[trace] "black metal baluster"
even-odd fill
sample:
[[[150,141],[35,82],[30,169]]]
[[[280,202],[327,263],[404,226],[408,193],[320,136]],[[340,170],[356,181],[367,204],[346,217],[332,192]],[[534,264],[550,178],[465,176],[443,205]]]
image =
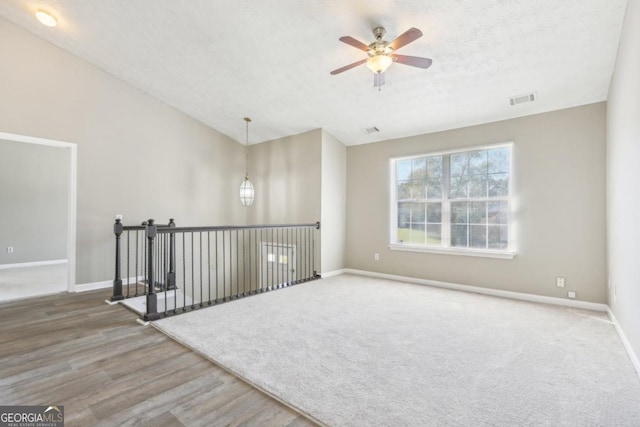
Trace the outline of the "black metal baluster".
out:
[[[186,311],[186,292],[187,288],[186,275],[186,241],[185,243],[186,237],[186,233],[182,233],[182,249],[183,271],[183,282],[182,286],[183,292],[183,312]]]
[[[194,264],[194,234],[195,233],[191,232],[191,283],[192,287],[191,300],[191,308],[193,309],[195,308],[194,301],[195,295],[195,291],[194,287],[195,285]]]
[[[226,250],[226,246],[225,242],[226,238],[225,236],[225,232],[223,229],[222,233],[223,239],[222,243],[223,243],[222,247],[223,261],[223,295],[222,302],[226,301]]]
[[[199,235],[199,250],[200,254],[199,258],[200,260],[199,264],[200,276],[200,307],[204,306],[203,305],[203,285],[202,264],[202,257],[203,253],[202,248],[202,232],[200,232]]]
[[[207,234],[207,259],[208,281],[208,305],[212,305],[211,298],[211,264],[210,247],[211,243],[210,238],[210,231],[208,231]]]
[[[215,235],[215,262],[216,270],[215,268],[216,276],[216,296],[215,303],[217,304],[219,301],[219,278],[218,257],[218,233],[216,230]]]

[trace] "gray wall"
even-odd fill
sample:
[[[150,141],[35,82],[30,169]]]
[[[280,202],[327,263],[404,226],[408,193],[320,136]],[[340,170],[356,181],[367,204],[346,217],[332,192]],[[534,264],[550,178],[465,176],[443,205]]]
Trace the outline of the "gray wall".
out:
[[[608,269],[611,285],[608,294],[609,305],[626,335],[636,355],[640,357],[640,200],[638,188],[640,181],[639,161],[640,157],[640,0],[629,0],[622,33],[615,70],[610,88],[607,113],[607,191]]]
[[[322,258],[321,273],[333,272],[344,268],[346,241],[346,221],[347,149],[341,142],[324,130],[322,136],[321,213],[321,222]]]
[[[248,172],[255,189],[255,200],[253,206],[246,208],[247,220],[249,224],[288,223],[311,223],[321,220],[321,169],[322,131],[318,129],[300,134],[250,146]],[[239,192],[240,179],[236,186]]]
[[[556,297],[566,297],[568,289],[576,291],[578,300],[606,303],[605,242],[605,103],[591,105],[466,128],[358,146],[348,147],[347,234],[347,267],[384,273]],[[389,251],[389,157],[514,141],[513,155],[515,222],[517,256],[511,260],[480,258],[462,256]],[[556,276],[566,277],[566,287],[562,289],[555,286]],[[380,253],[380,261],[374,261],[374,252]]]
[[[77,237],[77,284],[113,279],[113,249],[112,225],[115,214],[123,214],[126,224],[137,224],[150,216],[164,223],[172,216],[179,225],[205,225],[243,222],[245,214],[238,198],[238,186],[243,177],[244,162],[243,147],[220,133],[128,85],[93,66],[0,18],[0,57],[4,59],[0,74],[2,93],[0,100],[0,131],[76,143],[78,147]]]
[[[69,149],[0,140],[0,264],[8,264],[66,259],[66,252],[69,168],[70,156]],[[14,246],[14,254],[7,253],[7,246]]]

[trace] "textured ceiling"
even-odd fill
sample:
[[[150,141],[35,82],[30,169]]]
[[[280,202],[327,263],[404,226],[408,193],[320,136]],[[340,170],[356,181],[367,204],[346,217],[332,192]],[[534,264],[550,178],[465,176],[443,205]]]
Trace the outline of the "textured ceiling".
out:
[[[240,142],[245,142],[245,115],[253,118],[249,138],[253,144],[322,127],[348,146],[494,121],[606,100],[627,0],[313,0],[171,0],[1,0],[0,15]],[[364,65],[333,77],[329,71],[363,58],[364,53],[337,40],[347,34],[368,44],[374,39],[371,30],[378,25],[386,26],[388,42],[411,27],[420,28],[425,36],[399,50],[401,54],[433,58],[433,65],[427,71],[394,63],[386,73],[386,84],[380,92],[373,88],[373,74]],[[38,24],[32,13],[43,7],[57,16],[60,25],[52,29]],[[508,97],[534,91],[539,95],[536,102],[510,107]],[[363,129],[377,126],[381,132],[367,136]]]

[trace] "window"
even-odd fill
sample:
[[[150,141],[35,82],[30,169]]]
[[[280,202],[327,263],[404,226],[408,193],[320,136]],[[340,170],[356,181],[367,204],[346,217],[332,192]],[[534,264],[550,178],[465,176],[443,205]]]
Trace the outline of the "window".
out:
[[[505,257],[513,257],[513,247],[510,228],[511,198],[511,143],[462,151],[456,151],[392,159],[391,163],[392,181],[391,202],[392,208],[391,249],[429,251]]]

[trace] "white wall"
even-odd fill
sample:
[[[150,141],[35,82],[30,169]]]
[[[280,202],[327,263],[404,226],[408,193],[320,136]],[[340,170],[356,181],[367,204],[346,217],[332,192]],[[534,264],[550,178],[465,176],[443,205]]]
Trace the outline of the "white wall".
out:
[[[113,220],[116,214],[123,214],[126,224],[138,224],[149,217],[165,224],[171,216],[180,225],[211,225],[244,222],[245,214],[238,198],[238,187],[244,172],[244,153],[242,145],[159,101],[5,20],[0,19],[0,88],[0,132],[65,141],[78,144],[77,241],[77,283],[88,283],[113,279],[114,255]]]
[[[640,179],[640,0],[629,0],[621,38],[615,70],[610,89],[607,110],[607,220],[608,242],[608,273],[612,284],[608,294],[609,305],[626,335],[636,355],[640,355],[640,195],[638,188]]]
[[[321,231],[322,251],[321,258],[322,262],[321,269],[322,274],[344,269],[346,239],[346,208],[347,162],[347,147],[327,132],[322,131],[322,168],[321,201]]]
[[[599,103],[585,106],[438,133],[348,147],[347,262],[348,268],[554,297],[566,297],[569,290],[576,291],[578,300],[601,303],[606,301],[605,243],[605,103]],[[513,141],[513,157],[515,209],[514,214],[517,256],[511,260],[393,251],[389,250],[389,158]],[[556,276],[566,277],[566,288],[556,288]],[[380,253],[380,261],[374,261],[374,252]]]

